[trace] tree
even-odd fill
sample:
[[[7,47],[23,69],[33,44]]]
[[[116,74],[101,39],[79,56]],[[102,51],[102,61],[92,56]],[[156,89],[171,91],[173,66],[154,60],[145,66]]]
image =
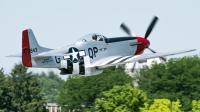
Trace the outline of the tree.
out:
[[[81,110],[85,110],[89,108],[94,107],[95,99],[102,96],[102,92],[110,89],[113,88],[114,85],[121,85],[121,86],[128,83],[132,83],[132,81],[133,79],[125,73],[122,69],[123,68],[117,69],[116,69],[113,67],[105,69],[103,73],[99,75],[93,76],[84,77],[82,76],[75,76],[69,77],[67,81],[64,83],[59,92],[59,94],[56,101],[59,105],[64,106],[62,109],[70,110],[77,109]]]
[[[200,100],[196,101],[197,100],[193,100],[192,103],[192,112],[200,112]]]
[[[8,103],[9,96],[8,93],[7,80],[5,76],[3,68],[1,68],[0,71],[0,83],[1,81],[0,88],[0,109],[1,111],[5,110],[8,106],[9,101]]]
[[[179,98],[183,106],[181,108],[182,110],[187,111],[191,110],[192,107],[191,102],[192,100],[197,99],[197,101],[200,97],[200,88],[199,84],[200,76],[200,59],[197,55],[192,57],[187,57],[170,59],[166,64],[162,63],[158,64],[156,63],[150,68],[146,67],[142,70],[140,72],[140,76],[138,77],[139,81],[139,88],[147,92],[147,96],[153,101],[153,99],[159,99],[166,98],[172,101]]]
[[[58,96],[58,91],[62,85],[64,81],[56,74],[52,71],[48,72],[47,74],[43,72],[42,73],[38,75],[38,80],[40,87],[41,89],[42,87],[42,89],[41,93],[44,94],[44,95],[48,102],[54,103],[57,101],[55,101],[57,94]]]
[[[140,107],[144,107],[144,104],[147,103],[147,98],[145,93],[137,88],[133,87],[129,84],[127,84],[123,86],[114,86],[114,88],[108,91],[103,92],[103,96],[99,98],[96,99],[96,105],[95,107],[97,112],[138,112]]]
[[[166,99],[154,99],[154,100],[153,104],[149,107],[148,103],[147,105],[146,103],[145,108],[140,108],[140,111],[143,112],[181,112],[180,108],[181,106],[180,101],[178,100],[174,102],[174,101],[171,102],[170,100]]]
[[[42,98],[44,98],[42,94],[40,94],[41,90],[39,87],[38,81],[37,80],[37,76],[32,74],[31,72],[27,72],[27,68],[25,67],[20,63],[21,64],[16,64],[12,70],[9,77],[8,78],[8,85],[9,91],[8,93],[10,97],[9,102],[7,109],[7,111],[16,111],[14,112],[21,111],[19,112],[26,111],[39,111],[41,112],[45,110],[44,108],[44,104],[47,102]]]
[[[0,71],[0,83],[1,81],[0,90],[0,103],[1,101],[0,106],[2,108],[5,102],[4,101],[3,96],[5,89],[4,91],[5,87],[5,83],[3,82],[5,82],[5,78],[3,68],[1,68]]]

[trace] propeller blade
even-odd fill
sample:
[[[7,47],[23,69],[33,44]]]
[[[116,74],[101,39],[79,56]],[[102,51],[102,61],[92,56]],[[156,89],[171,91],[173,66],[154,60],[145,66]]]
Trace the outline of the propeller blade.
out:
[[[168,60],[164,57],[158,57],[165,62]],[[152,53],[156,53],[157,52],[152,49],[148,47],[148,48]]]
[[[148,46],[148,48],[152,53],[156,53],[156,50],[155,52],[152,48],[151,50]]]
[[[134,62],[133,67],[131,71],[133,73],[135,69],[136,63],[137,62]]]
[[[130,31],[130,29],[124,24],[126,23],[122,23],[120,26],[128,35],[132,36],[136,36],[136,34]]]
[[[153,29],[158,19],[158,17],[154,16],[154,17],[146,32],[145,37],[146,38],[148,38],[149,35]]]
[[[168,60],[164,57],[158,57],[161,59],[165,62]]]

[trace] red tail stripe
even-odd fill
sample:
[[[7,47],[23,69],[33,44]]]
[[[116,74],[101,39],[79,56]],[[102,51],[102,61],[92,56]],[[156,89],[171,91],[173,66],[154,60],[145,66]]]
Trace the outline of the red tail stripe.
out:
[[[28,51],[30,51],[29,38],[28,34],[28,30],[24,30],[22,33],[22,62],[24,66],[28,67],[32,67],[31,56],[30,52]]]

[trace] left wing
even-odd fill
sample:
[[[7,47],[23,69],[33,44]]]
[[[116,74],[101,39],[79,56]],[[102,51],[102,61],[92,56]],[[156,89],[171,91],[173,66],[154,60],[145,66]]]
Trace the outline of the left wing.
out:
[[[105,62],[96,65],[92,65],[92,67],[103,68],[110,66],[112,66],[128,63],[138,61],[145,60],[158,57],[168,56],[172,55],[181,54],[183,53],[195,51],[197,49],[192,49],[188,50],[185,50],[172,52],[160,53],[144,54],[135,56],[131,56],[119,57],[121,56],[109,58],[106,60],[103,61]]]

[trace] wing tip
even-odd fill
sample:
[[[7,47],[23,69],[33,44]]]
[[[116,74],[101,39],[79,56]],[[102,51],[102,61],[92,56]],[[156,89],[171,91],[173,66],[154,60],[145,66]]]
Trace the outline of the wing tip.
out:
[[[21,53],[17,53],[19,54],[15,54],[6,56],[4,57],[17,57],[21,58],[22,56],[22,54]]]
[[[188,52],[196,51],[196,49],[188,49],[190,50],[185,50]]]

